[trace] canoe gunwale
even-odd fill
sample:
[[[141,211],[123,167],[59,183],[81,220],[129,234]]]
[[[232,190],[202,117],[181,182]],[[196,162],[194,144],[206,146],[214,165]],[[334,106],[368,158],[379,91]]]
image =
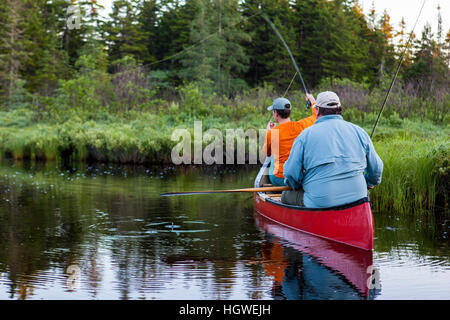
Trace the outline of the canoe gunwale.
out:
[[[370,200],[369,197],[365,197],[353,202],[339,206],[324,208],[309,208],[301,206],[292,205],[283,203],[279,201],[276,201],[270,198],[266,198],[265,201],[268,202],[272,203],[276,205],[284,207],[298,211],[336,211],[343,210],[355,207],[364,203],[369,202],[370,204]]]

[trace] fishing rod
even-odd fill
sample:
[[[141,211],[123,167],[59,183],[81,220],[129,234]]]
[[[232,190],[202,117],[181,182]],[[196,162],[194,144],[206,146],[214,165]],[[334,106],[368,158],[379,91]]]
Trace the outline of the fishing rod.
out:
[[[289,54],[290,57],[298,74],[300,77],[305,93],[305,94],[309,94],[303,78],[301,74],[300,70],[292,53],[289,47],[281,34],[276,27],[272,22],[267,16],[266,14],[262,13],[261,15],[263,18],[271,27],[273,29],[284,45]],[[306,104],[307,108],[311,108],[311,104],[309,100],[308,100]],[[292,82],[294,78],[290,81]]]
[[[424,0],[424,1],[418,15],[414,25],[404,49],[399,62],[397,66],[396,71],[392,79],[386,95],[383,102],[382,107],[381,107],[374,126],[370,135],[370,138],[372,138],[379,121],[380,118],[393,86],[399,72],[399,70],[403,61],[404,57],[409,46],[409,44],[413,37],[413,33],[418,21],[425,4],[426,0]]]
[[[273,186],[269,187],[249,188],[240,189],[218,190],[191,191],[177,192],[164,193],[160,194],[160,196],[164,196],[185,195],[203,194],[222,193],[227,193],[248,192],[252,193],[257,192],[279,192],[283,191],[292,190],[290,187],[286,186]]]

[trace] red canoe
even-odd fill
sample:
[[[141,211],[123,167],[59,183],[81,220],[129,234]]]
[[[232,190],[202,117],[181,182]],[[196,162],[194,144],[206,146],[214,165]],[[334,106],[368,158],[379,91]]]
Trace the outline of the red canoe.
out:
[[[258,213],[267,218],[285,226],[320,237],[366,250],[373,250],[373,241],[374,233],[373,218],[369,198],[364,198],[352,203],[342,206],[332,208],[320,209],[300,207],[281,203],[280,197],[267,194],[263,192],[257,192],[254,196],[255,209]],[[265,184],[269,184],[268,173],[268,168],[269,162],[266,161],[260,171],[255,181],[255,187],[261,187]]]
[[[373,267],[373,252],[369,250],[364,250],[304,233],[291,228],[285,227],[278,223],[272,221],[255,212],[255,222],[258,227],[280,239],[285,240],[283,245],[291,247],[314,258],[319,263],[329,268],[334,272],[343,276],[362,296],[367,298],[369,295],[370,284],[372,280],[376,281],[376,273],[372,275]]]

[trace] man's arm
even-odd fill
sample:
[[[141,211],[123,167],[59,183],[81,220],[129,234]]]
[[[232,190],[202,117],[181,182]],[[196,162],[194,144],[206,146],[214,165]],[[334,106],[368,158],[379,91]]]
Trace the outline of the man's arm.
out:
[[[310,126],[314,124],[316,120],[316,109],[314,105],[311,109],[312,109],[312,115],[308,117],[298,120],[297,123],[301,125],[303,127],[302,131],[303,130]]]
[[[271,151],[271,133],[269,129],[266,133],[265,141],[263,147],[263,152],[267,155],[265,156],[270,157],[272,152]]]
[[[284,182],[289,186],[295,190],[299,190],[302,184],[303,176],[303,144],[299,136],[295,139],[288,159],[285,163],[283,167],[283,171],[285,178]]]
[[[382,179],[383,163],[381,159],[376,152],[372,142],[369,136],[367,135],[368,140],[366,148],[366,153],[367,167],[364,176],[366,180],[367,184],[369,188],[373,188],[373,186],[380,184]]]
[[[311,116],[301,119],[298,121],[296,122],[301,125],[302,125],[303,129],[302,130],[312,125],[316,120],[316,106],[315,108],[316,103],[314,97],[310,94],[306,94],[306,95],[305,99],[311,103]]]
[[[276,126],[274,122],[269,121],[266,127],[266,133],[265,142],[263,146],[263,152],[267,155],[265,156],[270,157],[272,153],[271,146],[271,130]]]

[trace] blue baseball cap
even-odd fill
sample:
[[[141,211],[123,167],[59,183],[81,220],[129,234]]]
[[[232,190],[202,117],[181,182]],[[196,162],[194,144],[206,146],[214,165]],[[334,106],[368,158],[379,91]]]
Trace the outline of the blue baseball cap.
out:
[[[275,110],[281,110],[290,109],[291,105],[289,100],[285,98],[281,97],[280,98],[276,98],[273,102],[273,104],[266,109],[270,111]]]

